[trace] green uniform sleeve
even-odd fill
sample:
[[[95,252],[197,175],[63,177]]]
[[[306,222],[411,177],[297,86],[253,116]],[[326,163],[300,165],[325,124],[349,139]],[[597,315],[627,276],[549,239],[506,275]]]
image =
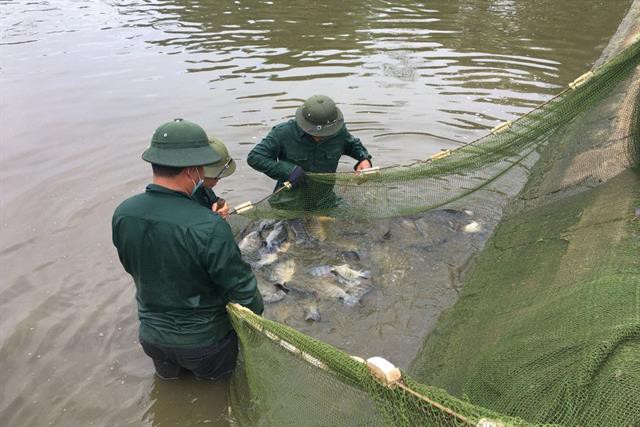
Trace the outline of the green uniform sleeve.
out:
[[[248,164],[253,168],[265,174],[273,179],[285,182],[296,165],[294,163],[284,160],[279,160],[281,156],[281,143],[282,135],[279,134],[278,129],[273,128],[269,133],[259,144],[254,147],[248,155],[247,160]]]
[[[372,156],[371,156],[363,145],[359,138],[357,138],[352,135],[347,131],[346,132],[347,134],[345,148],[345,154],[355,159],[359,162],[366,159],[371,160]]]
[[[257,314],[262,314],[264,308],[261,295],[257,287],[257,283],[251,267],[243,260],[230,228],[226,221],[219,221],[210,237],[206,256],[207,268],[210,279],[216,285],[221,287],[226,293],[228,301],[238,303],[248,308]]]
[[[197,190],[195,194],[192,195],[192,198],[202,206],[208,208],[206,209],[211,209],[212,205],[218,200],[218,197],[212,189],[203,185]]]

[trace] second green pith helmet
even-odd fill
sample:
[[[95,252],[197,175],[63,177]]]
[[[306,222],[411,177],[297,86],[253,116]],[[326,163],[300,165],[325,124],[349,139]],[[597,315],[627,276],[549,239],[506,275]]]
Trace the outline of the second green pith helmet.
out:
[[[218,162],[204,166],[204,176],[208,178],[223,178],[228,176],[235,172],[236,168],[235,161],[230,156],[227,148],[222,141],[214,137],[210,137],[209,144],[213,149],[221,158]]]
[[[178,167],[201,166],[218,162],[223,158],[210,146],[207,135],[203,128],[197,124],[178,118],[159,126],[154,133],[149,148],[141,155],[144,161],[160,165]]]
[[[295,117],[296,122],[303,131],[313,136],[326,137],[333,136],[341,130],[344,124],[343,114],[331,98],[323,95],[313,95],[304,102],[304,104],[297,109]]]

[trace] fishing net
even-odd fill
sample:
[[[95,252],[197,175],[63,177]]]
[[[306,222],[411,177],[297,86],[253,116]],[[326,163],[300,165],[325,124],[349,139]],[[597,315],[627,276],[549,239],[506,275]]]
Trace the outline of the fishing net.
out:
[[[227,308],[241,343],[241,361],[232,381],[232,413],[239,425],[373,426],[460,425],[491,426],[553,424],[566,425],[640,425],[640,178],[637,171],[640,149],[640,41],[636,41],[604,64],[574,82],[569,89],[516,121],[495,129],[490,135],[455,150],[443,152],[423,162],[377,170],[361,176],[350,174],[311,174],[306,189],[283,191],[265,200],[238,208],[244,218],[288,218],[319,214],[347,218],[376,218],[408,215],[445,205],[472,194],[478,194],[534,153],[539,157],[523,190],[510,203],[506,214],[464,281],[464,287],[456,304],[444,313],[411,367],[412,377],[376,362],[360,359],[278,323],[262,318],[234,305]]]
[[[563,92],[515,121],[502,124],[486,136],[454,150],[443,151],[426,160],[403,166],[396,166],[370,170],[358,175],[349,172],[330,174],[309,173],[306,184],[294,189],[285,189],[256,203],[246,203],[235,208],[237,212],[250,219],[267,218],[298,218],[310,215],[323,215],[341,218],[377,218],[407,216],[446,205],[483,189],[518,165],[542,145],[547,143],[552,135],[580,114],[591,109],[600,100],[609,94],[638,64],[640,52],[640,43],[636,42],[601,67],[578,78]]]
[[[397,382],[387,384],[373,375],[364,360],[349,355],[327,344],[309,337],[286,326],[260,317],[238,305],[228,305],[228,311],[242,343],[242,361],[234,375],[231,396],[234,418],[242,425],[267,425],[326,426],[330,425],[359,426],[471,425],[498,426],[501,421],[511,425],[527,425],[523,420],[504,416],[453,397],[442,390],[417,383],[404,373]]]
[[[510,208],[465,281],[465,286],[456,305],[441,316],[436,330],[427,338],[422,353],[414,360],[413,373],[420,380],[466,398],[475,404],[535,423],[551,423],[565,425],[621,426],[640,425],[640,181],[638,157],[640,140],[640,68],[636,63],[630,76],[612,88],[607,96],[551,135],[523,190],[510,204]]]

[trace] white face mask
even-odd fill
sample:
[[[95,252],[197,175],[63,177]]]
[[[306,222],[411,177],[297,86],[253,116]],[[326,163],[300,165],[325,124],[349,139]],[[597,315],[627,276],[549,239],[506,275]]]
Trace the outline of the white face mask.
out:
[[[196,172],[198,176],[198,180],[196,183],[192,178],[192,181],[194,185],[191,195],[193,196],[203,184],[204,182],[203,178],[201,177],[197,168],[196,167]]]

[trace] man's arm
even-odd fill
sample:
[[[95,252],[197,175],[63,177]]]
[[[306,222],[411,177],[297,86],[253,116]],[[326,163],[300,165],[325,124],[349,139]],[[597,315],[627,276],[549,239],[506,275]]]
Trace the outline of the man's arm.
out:
[[[247,160],[248,164],[253,168],[267,175],[273,179],[281,181],[286,181],[296,165],[291,162],[283,160],[278,160],[279,156],[280,148],[278,130],[274,127],[269,133],[259,144],[254,147],[248,155]]]
[[[346,133],[345,154],[357,160],[358,161],[356,165],[355,169],[365,160],[369,161],[367,165],[369,167],[371,167],[371,156],[363,145],[359,138],[357,138],[352,135],[345,129],[344,132]]]
[[[262,298],[257,286],[256,280],[250,266],[242,260],[240,252],[229,226],[225,221],[218,221],[213,232],[210,237],[206,255],[207,269],[211,281],[225,291],[229,302],[238,303],[250,309],[257,314],[262,314],[264,308]]]

